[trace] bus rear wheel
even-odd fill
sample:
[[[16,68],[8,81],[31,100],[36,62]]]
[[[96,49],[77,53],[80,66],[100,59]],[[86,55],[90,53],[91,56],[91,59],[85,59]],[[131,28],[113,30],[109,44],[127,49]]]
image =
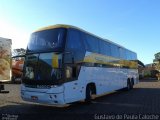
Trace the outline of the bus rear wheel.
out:
[[[131,89],[133,89],[134,83],[134,79],[132,77],[131,82]]]
[[[87,103],[91,103],[93,91],[90,85],[89,84],[86,88],[86,97],[85,102]]]
[[[128,91],[132,89],[133,87],[130,79],[127,80],[127,85],[126,90]]]

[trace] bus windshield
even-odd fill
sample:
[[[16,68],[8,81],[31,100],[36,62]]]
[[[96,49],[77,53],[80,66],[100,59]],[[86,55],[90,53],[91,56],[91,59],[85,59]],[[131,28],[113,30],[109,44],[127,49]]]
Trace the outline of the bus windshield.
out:
[[[23,82],[30,84],[39,84],[52,83],[56,83],[60,80],[62,80],[62,54],[58,54],[53,52],[49,53],[43,53],[27,55],[26,58],[24,69],[23,80]]]
[[[39,31],[32,34],[29,42],[27,48],[27,52],[32,52],[47,51],[62,51],[64,44],[66,29],[62,28],[54,28],[56,29],[51,29],[47,30]]]

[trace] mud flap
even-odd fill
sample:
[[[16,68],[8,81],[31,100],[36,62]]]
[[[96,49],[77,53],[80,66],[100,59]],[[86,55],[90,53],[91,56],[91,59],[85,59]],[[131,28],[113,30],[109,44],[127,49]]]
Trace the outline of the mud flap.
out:
[[[4,85],[4,84],[0,82],[0,93],[9,93],[9,91],[3,91],[5,90]]]
[[[0,84],[0,91],[3,90],[4,90],[4,85],[2,84]]]

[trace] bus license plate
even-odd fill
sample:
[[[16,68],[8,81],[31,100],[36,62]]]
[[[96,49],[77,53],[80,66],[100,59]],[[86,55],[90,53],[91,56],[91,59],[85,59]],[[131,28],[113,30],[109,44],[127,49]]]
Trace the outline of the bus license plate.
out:
[[[31,99],[34,100],[38,100],[38,97],[36,96],[31,96]]]

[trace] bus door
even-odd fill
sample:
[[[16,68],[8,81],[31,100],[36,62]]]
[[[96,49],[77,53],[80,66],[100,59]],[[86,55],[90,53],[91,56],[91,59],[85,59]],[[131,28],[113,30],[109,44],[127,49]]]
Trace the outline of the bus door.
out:
[[[80,69],[80,65],[76,65],[68,64],[65,66],[66,82],[64,85],[65,87],[64,93],[65,97],[65,101],[67,102],[71,102],[76,101],[82,99],[83,95],[83,88],[82,84],[79,83],[81,83],[78,79],[78,77]]]

